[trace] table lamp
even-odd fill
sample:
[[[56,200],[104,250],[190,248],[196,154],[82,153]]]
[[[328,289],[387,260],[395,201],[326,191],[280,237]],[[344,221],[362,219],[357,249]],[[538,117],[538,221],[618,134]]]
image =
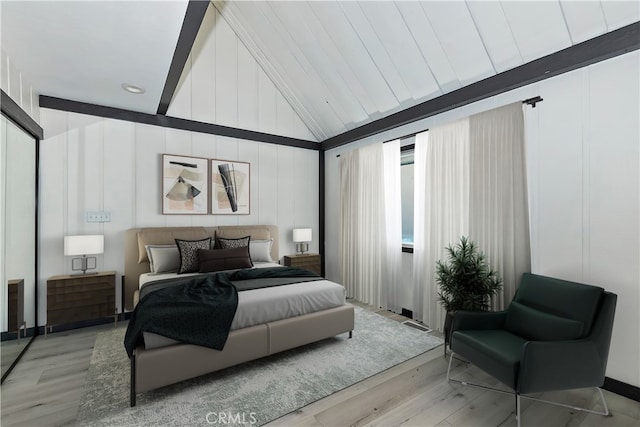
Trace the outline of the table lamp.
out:
[[[82,274],[87,274],[87,269],[95,269],[97,264],[96,257],[87,257],[87,255],[100,254],[104,253],[104,235],[77,235],[73,236],[64,236],[64,256],[81,256],[72,259],[72,271],[82,271]]]
[[[312,239],[312,228],[302,228],[298,229],[293,229],[293,240],[296,244],[296,251],[299,255],[303,255],[304,253],[308,251],[308,244]]]

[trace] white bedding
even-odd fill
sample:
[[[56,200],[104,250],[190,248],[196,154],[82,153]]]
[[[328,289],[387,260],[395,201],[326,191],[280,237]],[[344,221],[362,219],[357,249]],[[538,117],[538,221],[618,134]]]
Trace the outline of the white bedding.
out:
[[[155,281],[173,278],[182,278],[190,276],[195,276],[201,273],[187,273],[179,274],[176,272],[167,272],[165,273],[144,273],[139,276],[139,289],[141,289],[148,283]],[[282,267],[282,265],[277,263],[261,262],[254,262],[254,268],[278,267]]]
[[[298,283],[239,292],[238,297],[238,307],[231,326],[231,330],[246,328],[251,326],[298,316],[332,308],[345,304],[346,291],[342,285],[324,279],[316,281]],[[172,345],[179,342],[153,333],[143,332],[144,342],[147,349]],[[173,273],[166,274],[145,274],[140,276],[140,288],[151,281],[164,279],[177,275]],[[257,268],[271,266],[281,266],[278,264],[261,263]],[[180,277],[184,277],[188,274],[181,274]]]

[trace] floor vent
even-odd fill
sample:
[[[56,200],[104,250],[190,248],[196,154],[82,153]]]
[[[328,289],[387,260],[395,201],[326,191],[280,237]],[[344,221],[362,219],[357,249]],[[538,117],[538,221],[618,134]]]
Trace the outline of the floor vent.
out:
[[[419,330],[428,333],[432,331],[433,330],[429,328],[424,325],[419,323],[412,320],[407,320],[401,323],[404,324],[408,326]]]

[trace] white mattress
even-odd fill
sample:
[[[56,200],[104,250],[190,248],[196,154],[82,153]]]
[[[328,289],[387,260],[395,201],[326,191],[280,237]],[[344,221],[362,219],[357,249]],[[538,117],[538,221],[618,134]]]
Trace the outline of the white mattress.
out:
[[[324,279],[316,281],[298,283],[239,292],[238,297],[238,307],[231,326],[231,330],[241,329],[256,325],[298,316],[337,307],[345,304],[346,291],[342,285]],[[176,344],[178,341],[152,333],[143,332],[145,347],[149,349]],[[154,280],[160,280],[171,277],[170,274],[157,274],[155,275],[140,275],[141,286]],[[263,265],[259,266],[275,266],[280,264]],[[185,277],[186,273],[179,276]]]

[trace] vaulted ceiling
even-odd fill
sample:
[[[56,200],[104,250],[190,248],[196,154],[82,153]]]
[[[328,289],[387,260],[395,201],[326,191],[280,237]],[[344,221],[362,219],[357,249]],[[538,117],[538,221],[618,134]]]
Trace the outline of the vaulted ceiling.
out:
[[[636,1],[236,1],[213,0],[213,4],[316,138],[321,141],[587,40],[636,22],[640,20],[640,3]],[[2,14],[2,48],[33,81],[34,86],[43,94],[72,100],[154,114],[167,77],[188,2],[124,1],[100,2],[19,2],[3,0],[0,4]],[[147,92],[140,98],[120,90],[121,83],[143,81]]]
[[[213,2],[255,56],[316,137],[322,140],[544,56],[637,21],[640,15],[639,2],[587,1],[384,1]]]

